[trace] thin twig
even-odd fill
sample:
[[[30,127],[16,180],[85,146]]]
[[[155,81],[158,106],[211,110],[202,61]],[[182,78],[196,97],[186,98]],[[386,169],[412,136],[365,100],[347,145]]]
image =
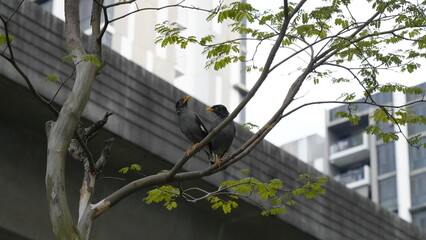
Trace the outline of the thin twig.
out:
[[[54,100],[57,96],[62,88],[65,84],[74,74],[76,70],[75,66],[74,65],[72,73],[63,81],[61,79],[61,83],[59,87],[52,98],[50,99],[49,104],[52,104]]]
[[[25,0],[21,0],[21,1],[17,6],[9,17],[6,21],[7,24],[11,19],[17,12]]]

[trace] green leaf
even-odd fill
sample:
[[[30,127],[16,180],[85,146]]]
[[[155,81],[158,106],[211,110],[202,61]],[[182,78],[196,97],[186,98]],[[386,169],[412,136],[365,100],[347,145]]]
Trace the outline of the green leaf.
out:
[[[125,168],[121,168],[119,171],[119,173],[126,174],[127,174],[130,168],[128,167],[123,167]]]
[[[272,179],[270,182],[270,186],[273,188],[277,189],[281,189],[283,188],[283,184],[281,180],[279,179]]]
[[[180,193],[179,189],[173,187],[173,186],[169,185],[165,185],[158,188],[148,191],[147,195],[148,196],[144,198],[145,203],[147,204],[164,202],[163,206],[165,206],[167,210],[171,210],[177,207],[178,205],[176,201],[173,200],[180,194]]]
[[[77,58],[77,56],[73,54],[69,54],[69,55],[62,57],[61,60],[63,62],[67,62],[65,61],[72,60],[73,58]]]
[[[320,182],[325,183],[329,181],[329,178],[326,176],[322,176],[315,178]]]
[[[176,209],[178,205],[177,202],[173,201],[169,202],[165,202],[164,207],[165,205],[166,209],[170,211],[174,209],[175,207]]]
[[[294,195],[300,195],[306,192],[306,189],[302,188],[298,188],[292,191],[293,196]]]
[[[98,67],[102,66],[101,65],[101,63],[95,56],[90,54],[87,54],[83,56],[83,61],[92,63],[93,64]]]
[[[381,129],[380,126],[376,125],[370,125],[366,127],[365,130],[365,131],[367,134],[376,135],[379,133]]]
[[[285,208],[281,207],[275,207],[277,208],[273,208],[269,210],[265,210],[261,212],[261,215],[264,216],[275,215],[283,213],[285,213],[288,211]]]
[[[385,122],[385,123],[389,121],[389,118],[387,114],[383,109],[379,108],[378,109],[377,108],[371,117],[374,121]]]
[[[130,167],[131,170],[141,171],[141,166],[138,164],[132,164]]]
[[[251,130],[255,128],[259,129],[259,126],[250,122],[246,122],[248,123],[244,123],[242,126],[243,128],[247,130]]]
[[[227,214],[231,212],[233,208],[237,208],[238,207],[238,203],[237,203],[234,201],[228,201],[228,202],[222,205],[222,209],[225,214]]]
[[[245,176],[249,176],[250,170],[248,169],[242,169],[241,168],[240,173]]]
[[[51,74],[53,75],[48,75],[45,79],[46,81],[57,82],[59,78],[56,74]]]
[[[286,205],[291,206],[295,205],[298,203],[296,201],[292,200],[289,201],[288,202],[287,200]]]
[[[7,44],[7,39],[5,34],[1,34],[0,37],[0,45],[5,44]],[[9,42],[12,43],[13,39],[13,37],[9,35]]]
[[[360,119],[361,119],[358,115],[350,114],[348,118],[348,119],[354,126],[358,125]]]
[[[141,171],[141,166],[137,164],[133,164],[129,167],[124,167],[118,171],[123,174],[129,173],[128,172],[129,170],[140,171]]]

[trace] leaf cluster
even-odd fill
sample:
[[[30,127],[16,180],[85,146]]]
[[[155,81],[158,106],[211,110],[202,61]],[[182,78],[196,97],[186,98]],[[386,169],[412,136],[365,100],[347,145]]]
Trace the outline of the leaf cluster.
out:
[[[172,210],[178,206],[177,202],[175,200],[180,194],[180,190],[170,185],[164,185],[162,186],[152,190],[148,191],[147,196],[144,200],[146,204],[157,203],[164,202],[164,205],[168,211]]]
[[[391,110],[384,108],[377,108],[370,117],[372,119],[376,122],[388,123],[400,126],[403,126],[409,124],[419,124],[426,125],[426,117],[423,115],[416,115],[414,111],[409,108],[401,108],[396,111],[392,114]],[[376,135],[380,139],[382,139],[384,143],[386,143],[392,140],[396,141],[400,138],[398,134],[402,131],[387,132],[383,132],[379,125],[369,125],[365,130],[365,132],[372,135]],[[415,146],[419,144],[421,138],[422,138],[420,134],[411,137],[407,139],[410,145]],[[413,89],[414,92],[418,91],[417,89]]]
[[[243,128],[247,130],[251,130],[255,128],[259,129],[259,126],[250,122],[246,122],[248,123],[245,123],[242,125],[242,129]]]
[[[129,170],[137,171],[135,172],[140,172],[142,168],[141,167],[139,164],[131,164],[129,167],[125,167],[121,168],[118,172],[122,174],[126,174],[130,171]]]
[[[235,200],[241,198],[246,198],[256,202],[256,198],[264,203],[260,205],[267,205],[270,207],[265,209],[260,213],[265,216],[270,215],[274,215],[287,212],[286,207],[295,205],[298,203],[295,197],[301,195],[308,199],[312,199],[318,194],[325,194],[326,191],[322,185],[327,182],[329,178],[323,177],[311,178],[309,175],[305,174],[300,175],[300,179],[298,181],[302,184],[294,189],[287,189],[280,179],[273,179],[267,182],[263,182],[256,178],[248,176],[248,172],[243,170],[243,174],[247,176],[239,180],[231,180],[223,182],[220,187],[228,192],[227,196],[231,196],[231,200],[225,200],[221,197],[217,196],[213,198],[215,201],[211,208],[216,209],[222,205],[221,202],[232,205]],[[227,206],[226,209],[227,213],[231,211],[232,207]]]
[[[10,44],[11,42],[12,44],[13,39],[14,39],[13,37],[9,35],[8,37],[9,39],[8,38],[7,40],[6,34],[1,34],[0,37],[0,45],[6,44],[8,43],[8,39]]]

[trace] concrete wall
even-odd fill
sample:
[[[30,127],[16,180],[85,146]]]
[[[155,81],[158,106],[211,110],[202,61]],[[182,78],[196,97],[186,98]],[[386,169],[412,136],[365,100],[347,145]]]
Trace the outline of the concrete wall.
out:
[[[251,205],[242,202],[240,207],[230,215],[214,212],[205,204],[189,204],[181,201],[177,210],[169,212],[161,206],[146,206],[142,201],[144,190],[132,195],[95,221],[93,231],[93,239],[134,239],[144,237],[148,239],[315,239],[420,239],[426,239],[426,235],[415,227],[334,181],[327,184],[327,194],[291,207],[288,214],[277,217],[259,217],[260,210]],[[105,139],[113,135],[117,138],[110,163],[97,184],[96,201],[136,176],[124,176],[125,180],[110,178],[119,176],[117,170],[131,163],[139,163],[146,174],[169,168],[179,158],[189,145],[180,132],[174,110],[176,100],[186,95],[169,84],[108,49],[103,49],[106,65],[94,84],[92,94],[84,115],[88,121],[100,119],[106,111],[114,112],[104,131],[90,147],[99,152]],[[0,121],[0,161],[2,166],[0,170],[0,229],[7,234],[17,233],[28,239],[52,239],[44,193],[45,142],[44,122],[55,117],[44,108],[22,87],[23,81],[7,63],[1,60],[0,65]],[[15,54],[25,72],[30,76],[36,88],[48,97],[52,97],[59,85],[44,81],[45,76],[55,73],[65,78],[71,71],[71,66],[58,60],[64,56],[63,23],[37,8],[32,2],[25,2],[8,27],[14,37]],[[266,180],[278,177],[291,186],[300,173],[308,173],[314,176],[320,175],[317,171],[264,140],[242,162],[223,173],[207,178],[205,182],[184,183],[188,186],[199,184],[208,188],[237,175],[238,169],[249,168],[254,176]],[[76,198],[79,192],[81,164],[69,160],[68,173],[68,191],[73,213],[77,212]],[[191,160],[186,166],[187,170],[201,169],[209,164],[200,153],[196,159]],[[251,134],[238,127],[235,147]],[[3,1],[3,14],[9,14],[17,2]],[[61,104],[69,90],[72,79],[55,99]],[[200,112],[205,106],[192,98],[190,107]]]

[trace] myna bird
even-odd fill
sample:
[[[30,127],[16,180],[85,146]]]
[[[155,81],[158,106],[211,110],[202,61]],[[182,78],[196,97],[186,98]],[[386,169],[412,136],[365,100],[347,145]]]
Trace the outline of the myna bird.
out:
[[[214,162],[219,166],[223,156],[226,154],[232,143],[235,136],[235,130],[236,132],[235,126],[233,121],[232,121],[227,125],[216,135],[212,138],[211,143],[212,149],[212,153],[214,157]],[[211,111],[218,116],[212,121],[211,125],[211,129],[210,131],[217,127],[217,126],[230,115],[226,107],[222,105],[215,105],[204,110]]]
[[[208,131],[197,113],[189,109],[187,105],[188,100],[192,97],[188,96],[184,98],[177,101],[175,106],[176,108],[176,112],[178,116],[179,120],[179,126],[182,132],[185,136],[188,139],[195,145],[202,141],[208,133]],[[210,160],[211,154],[211,146],[209,142],[204,148],[205,152]]]

